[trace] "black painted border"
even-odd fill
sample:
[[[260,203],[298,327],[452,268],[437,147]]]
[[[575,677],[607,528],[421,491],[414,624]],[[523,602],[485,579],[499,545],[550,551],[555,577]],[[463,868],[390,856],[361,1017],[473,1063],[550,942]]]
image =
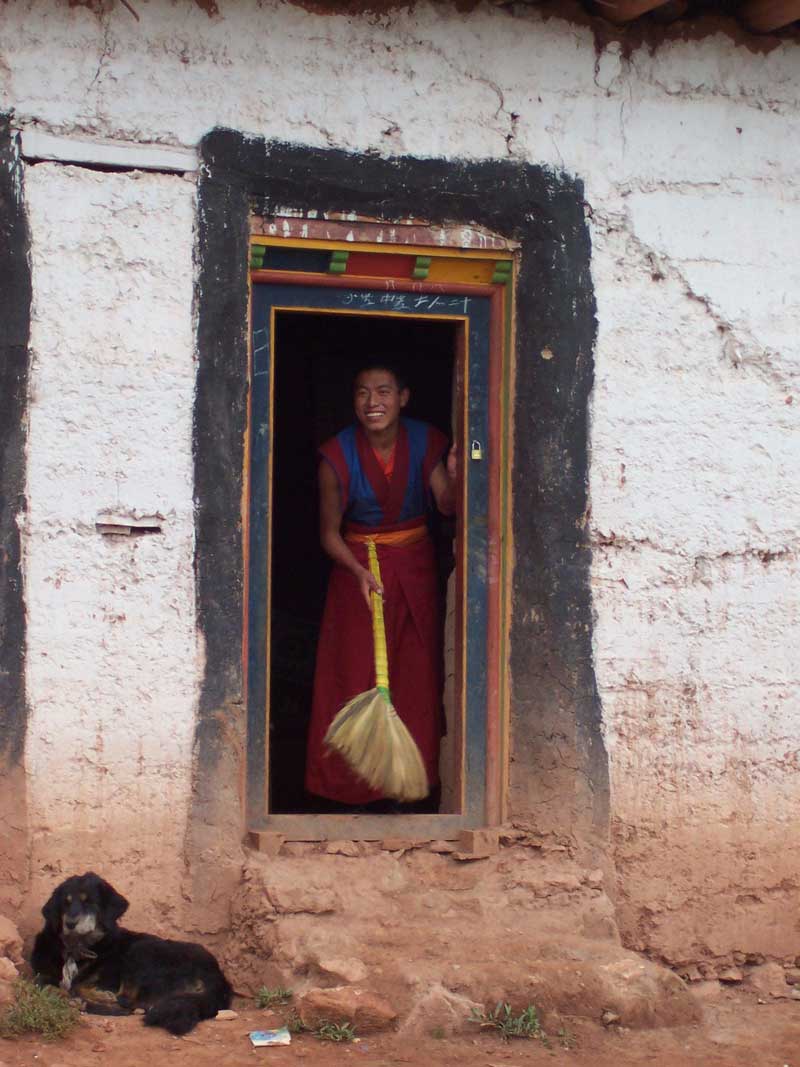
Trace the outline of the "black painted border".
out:
[[[32,288],[30,266],[30,234],[24,207],[23,167],[19,155],[16,137],[10,126],[10,115],[0,115],[0,760],[6,770],[22,762],[27,724],[27,711],[25,682],[26,622],[21,553],[21,536],[17,518],[26,510],[25,489],[30,320]]]
[[[592,617],[586,525],[588,461],[588,400],[593,381],[596,325],[582,182],[548,168],[510,161],[469,162],[359,155],[268,141],[217,128],[203,138],[198,199],[197,343],[199,360],[194,427],[197,599],[206,656],[195,742],[195,818],[208,827],[230,823],[232,813],[219,807],[236,784],[223,779],[226,738],[241,736],[245,721],[241,646],[243,590],[241,503],[246,413],[249,210],[270,214],[280,208],[349,212],[384,219],[416,217],[424,204],[427,217],[436,222],[476,224],[519,241],[522,252],[518,283],[512,491],[515,552],[511,623],[512,815],[539,792],[545,797],[550,770],[575,777],[570,801],[557,804],[565,833],[585,824],[604,835],[608,817],[608,771],[591,650]],[[542,777],[542,791],[530,790],[530,775]],[[547,347],[555,358],[539,357]]]

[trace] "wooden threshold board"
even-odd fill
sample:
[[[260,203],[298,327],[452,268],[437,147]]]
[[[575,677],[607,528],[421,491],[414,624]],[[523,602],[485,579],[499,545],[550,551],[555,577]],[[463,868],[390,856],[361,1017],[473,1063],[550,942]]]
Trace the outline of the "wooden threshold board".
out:
[[[456,841],[460,831],[482,825],[479,819],[463,815],[368,815],[316,815],[276,814],[267,816],[261,823],[248,826],[248,831],[254,833],[280,833],[286,841],[379,840],[391,837],[409,838],[415,841],[438,840]]]

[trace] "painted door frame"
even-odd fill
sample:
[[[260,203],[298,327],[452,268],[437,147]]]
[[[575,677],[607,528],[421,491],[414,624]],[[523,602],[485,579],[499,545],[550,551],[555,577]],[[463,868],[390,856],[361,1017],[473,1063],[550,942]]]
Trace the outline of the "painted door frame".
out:
[[[250,429],[245,452],[245,562],[246,602],[244,667],[248,698],[248,829],[284,833],[296,839],[318,839],[331,836],[384,837],[388,831],[418,836],[455,837],[461,828],[496,824],[502,817],[505,777],[505,718],[502,653],[505,644],[502,570],[505,543],[501,496],[506,436],[502,426],[508,399],[504,396],[505,330],[511,319],[503,286],[424,282],[256,269],[250,275],[259,299],[251,299]],[[463,483],[462,515],[468,516],[461,538],[458,584],[468,595],[457,598],[457,609],[466,606],[466,617],[456,620],[464,637],[463,693],[461,706],[466,709],[461,813],[405,816],[271,814],[268,809],[268,752],[269,604],[260,605],[258,591],[269,569],[271,449],[255,457],[253,440],[262,438],[265,415],[271,428],[274,363],[274,320],[277,312],[302,310],[343,314],[404,315],[411,318],[432,317],[465,323],[468,338],[461,440]],[[268,291],[276,298],[268,303],[269,321],[256,321],[257,305]],[[471,440],[480,441],[485,450],[482,461],[467,459]],[[477,310],[485,308],[482,352]],[[286,299],[291,287],[299,287],[297,300]],[[264,495],[254,492],[255,482],[266,484]],[[310,308],[303,292],[317,294]]]

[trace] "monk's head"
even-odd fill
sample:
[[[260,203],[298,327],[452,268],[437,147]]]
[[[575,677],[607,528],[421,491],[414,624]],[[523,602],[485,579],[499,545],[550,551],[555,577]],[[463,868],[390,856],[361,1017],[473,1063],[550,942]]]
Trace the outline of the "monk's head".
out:
[[[402,376],[395,368],[377,361],[361,368],[355,376],[353,389],[354,407],[356,418],[366,431],[374,433],[386,431],[397,424],[402,410],[408,403],[410,392]]]

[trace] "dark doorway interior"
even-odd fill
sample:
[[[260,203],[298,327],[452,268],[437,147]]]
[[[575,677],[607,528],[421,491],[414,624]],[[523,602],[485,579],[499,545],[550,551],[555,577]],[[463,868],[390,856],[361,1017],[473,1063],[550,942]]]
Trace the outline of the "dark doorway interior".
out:
[[[270,755],[270,811],[277,813],[303,813],[315,810],[314,801],[303,790],[306,736],[310,714],[317,635],[324,603],[329,565],[318,543],[317,447],[353,420],[351,382],[357,368],[377,355],[388,359],[406,373],[412,393],[406,414],[430,422],[450,436],[454,361],[457,341],[457,323],[380,315],[352,315],[285,311],[276,313],[275,334],[271,600]],[[435,532],[439,549],[443,596],[446,576],[452,566],[452,529],[440,521]]]

